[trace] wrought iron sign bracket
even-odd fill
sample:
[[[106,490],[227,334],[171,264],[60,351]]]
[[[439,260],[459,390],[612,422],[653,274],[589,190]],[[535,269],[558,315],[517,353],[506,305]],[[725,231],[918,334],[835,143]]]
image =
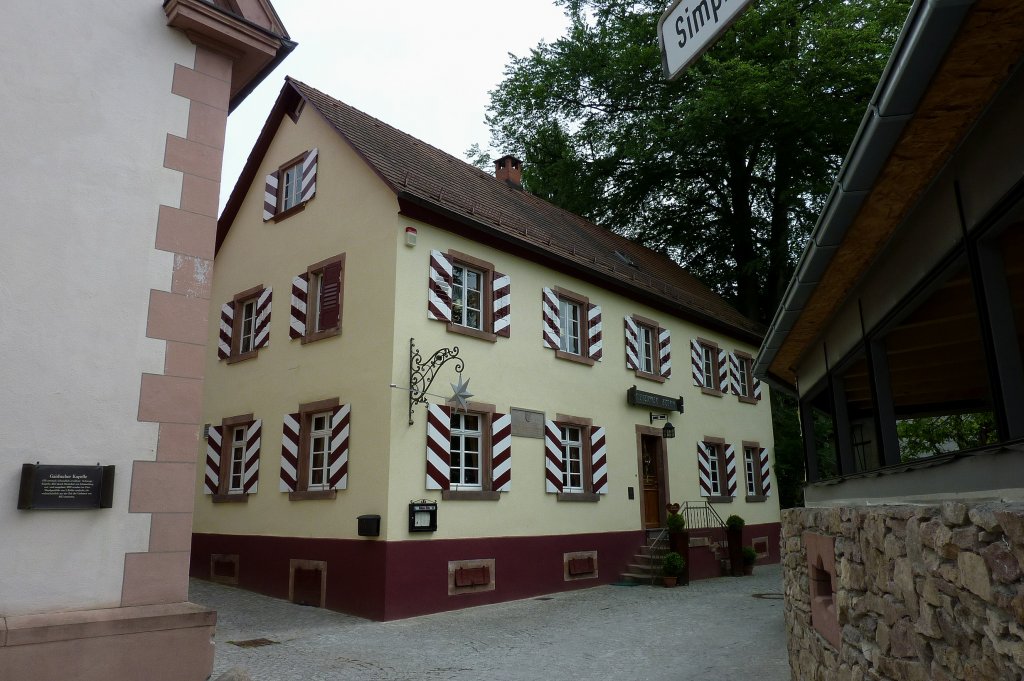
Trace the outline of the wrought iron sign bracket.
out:
[[[441,348],[431,355],[428,359],[424,360],[415,345],[414,338],[410,338],[409,383],[409,425],[415,424],[413,419],[415,404],[427,404],[427,393],[442,366],[451,361],[455,361],[454,370],[460,374],[464,369],[464,361],[459,356],[459,349],[456,345],[451,348]]]

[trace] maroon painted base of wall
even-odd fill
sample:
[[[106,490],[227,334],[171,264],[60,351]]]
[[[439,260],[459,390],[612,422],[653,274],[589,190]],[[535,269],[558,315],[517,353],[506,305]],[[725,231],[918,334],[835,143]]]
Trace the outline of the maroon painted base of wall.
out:
[[[276,597],[288,599],[289,563],[291,559],[327,562],[326,608],[378,620],[389,620],[600,585],[617,581],[633,555],[644,542],[644,532],[638,531],[554,536],[384,542],[375,540],[349,540],[202,534],[193,534],[190,575],[205,579],[211,579],[211,554],[238,555],[237,586]],[[494,559],[494,590],[452,595],[448,593],[448,561]],[[597,578],[565,581],[563,553],[597,551]]]
[[[726,546],[726,532],[724,528],[690,531],[691,545],[694,538],[707,538],[712,543],[723,543],[723,548],[716,553],[710,546],[691,546],[689,553],[690,579],[694,580],[718,577],[729,574],[728,561],[728,552]],[[743,530],[742,546],[754,546],[756,540],[759,548],[767,548],[766,554],[758,558],[755,565],[775,564],[781,562],[781,549],[780,545],[781,523],[766,523],[745,526]],[[726,560],[726,566],[724,572],[721,566],[720,560]]]

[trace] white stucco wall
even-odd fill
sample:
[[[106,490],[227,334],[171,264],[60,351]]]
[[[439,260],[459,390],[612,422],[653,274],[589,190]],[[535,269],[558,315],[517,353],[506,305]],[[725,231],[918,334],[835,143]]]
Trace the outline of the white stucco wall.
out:
[[[125,553],[147,550],[150,515],[127,513],[132,460],[154,459],[157,425],[136,421],[141,374],[163,372],[164,342],[145,338],[150,289],[169,290],[173,255],[153,249],[159,204],[178,206],[182,174],[162,168],[166,133],[185,136],[189,102],[170,93],[174,63],[193,66],[195,49],[183,34],[167,27],[158,1],[108,0],[102,3],[9,4],[0,31],[6,54],[0,69],[0,85],[8,95],[0,112],[0,154],[7,170],[0,192],[5,210],[0,266],[0,386],[0,532],[4,549],[0,554],[0,615],[119,606]],[[16,503],[22,463],[116,464],[113,509],[82,511],[17,511]]]

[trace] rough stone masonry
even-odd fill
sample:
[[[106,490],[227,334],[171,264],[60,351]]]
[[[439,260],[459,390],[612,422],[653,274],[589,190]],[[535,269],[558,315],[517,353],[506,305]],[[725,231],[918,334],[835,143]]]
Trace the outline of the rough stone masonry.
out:
[[[782,534],[784,557],[785,612],[790,662],[794,681],[930,680],[1014,680],[1024,679],[1024,585],[1021,567],[1024,563],[1024,504],[946,502],[938,506],[896,505],[794,509],[784,511]],[[828,537],[834,544],[834,611],[841,633],[839,651],[813,627],[806,533]]]

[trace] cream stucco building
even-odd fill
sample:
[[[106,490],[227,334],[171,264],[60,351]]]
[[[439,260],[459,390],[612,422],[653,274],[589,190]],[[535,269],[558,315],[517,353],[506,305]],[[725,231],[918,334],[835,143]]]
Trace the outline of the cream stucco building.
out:
[[[502,158],[493,177],[293,79],[287,81],[221,218],[206,359],[204,470],[197,473],[192,572],[260,591],[376,618],[388,619],[615,581],[646,540],[645,530],[663,527],[666,503],[687,501],[747,520],[746,540],[768,561],[778,561],[779,512],[772,466],[772,429],[768,394],[750,372],[760,330],[670,260],[522,191],[517,158]],[[410,391],[423,388],[414,369],[437,351],[458,348],[458,357],[441,365],[423,403],[410,404]],[[436,502],[436,518],[411,519],[411,502]],[[462,381],[468,381],[468,404],[451,406],[446,399]],[[379,516],[379,533],[360,532],[359,516]],[[663,438],[664,417],[668,417],[676,437]]]
[[[207,312],[226,116],[294,46],[272,7],[266,0],[166,1],[111,0],[100,3],[7,3],[0,29],[4,50],[0,79],[9,95],[0,114],[0,154],[9,170],[0,191],[5,207],[4,247],[0,249],[0,382],[5,388],[0,420],[0,538],[0,680],[206,679],[212,666],[213,613],[188,602],[188,562]],[[35,495],[21,474],[46,465],[58,482],[102,468],[108,472],[103,495],[80,485],[74,495],[38,481]],[[49,504],[79,508],[40,510]]]

